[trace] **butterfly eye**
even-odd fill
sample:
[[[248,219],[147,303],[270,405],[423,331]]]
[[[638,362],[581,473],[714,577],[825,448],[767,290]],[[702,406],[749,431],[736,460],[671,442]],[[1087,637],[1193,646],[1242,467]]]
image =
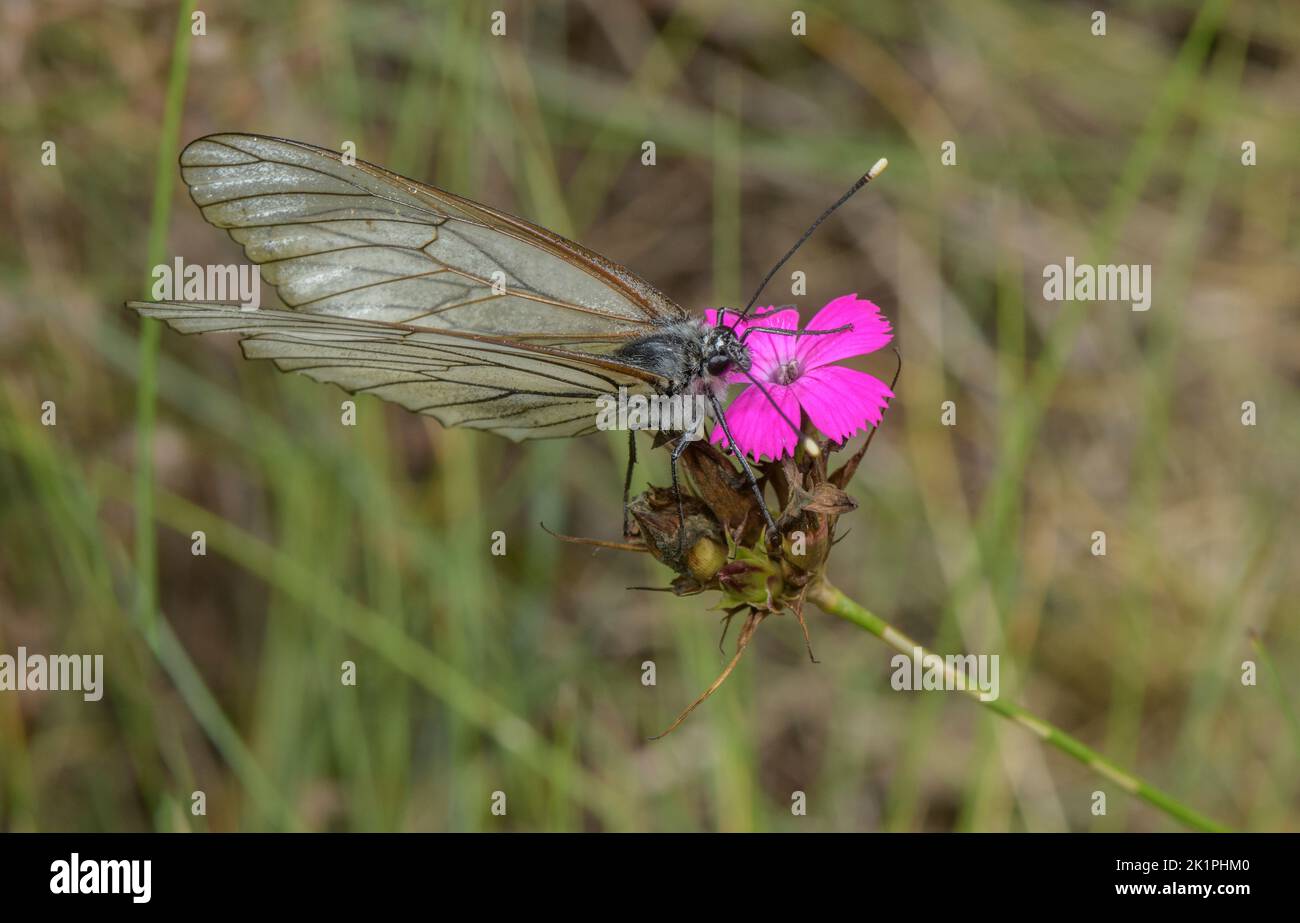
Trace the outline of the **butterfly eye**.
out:
[[[706,368],[709,374],[715,376],[720,375],[727,370],[730,361],[728,357],[724,355],[714,355],[709,357],[706,363]]]

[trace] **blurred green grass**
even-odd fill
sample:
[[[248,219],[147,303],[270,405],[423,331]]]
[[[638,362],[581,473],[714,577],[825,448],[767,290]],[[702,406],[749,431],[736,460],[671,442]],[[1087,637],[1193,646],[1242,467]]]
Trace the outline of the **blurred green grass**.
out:
[[[335,147],[351,138],[363,158],[519,213],[598,248],[694,308],[738,302],[823,205],[880,155],[891,170],[822,229],[791,266],[809,274],[803,313],[852,290],[878,302],[895,324],[905,364],[898,397],[854,487],[860,505],[830,567],[837,584],[936,649],[1002,653],[1003,691],[1207,814],[1245,830],[1299,828],[1297,446],[1300,442],[1296,87],[1300,21],[1284,4],[1142,2],[1110,13],[1106,38],[1091,36],[1086,5],[951,1],[914,8],[808,4],[809,36],[791,37],[787,11],[732,3],[506,5],[508,36],[493,38],[481,4],[228,4],[208,12],[208,35],[192,40],[179,139],[219,130],[261,131]],[[1088,812],[1096,777],[953,696],[893,694],[886,652],[848,626],[813,617],[814,667],[790,618],[768,621],[736,676],[672,738],[647,743],[720,669],[715,618],[702,601],[625,590],[665,580],[647,561],[558,544],[537,526],[610,538],[618,533],[621,438],[514,446],[360,399],[358,427],[338,426],[340,392],[242,360],[229,338],[160,337],[150,511],[135,491],[140,325],[120,308],[148,269],[150,216],[177,7],[149,3],[91,10],[12,4],[2,12],[0,194],[11,231],[0,244],[0,650],[103,651],[108,691],[100,704],[69,696],[0,694],[0,827],[7,830],[262,829],[962,830],[1165,829],[1169,821],[1111,790],[1106,818]],[[1152,263],[1157,298],[1146,315],[1116,304],[1043,303],[1040,269],[1064,259]],[[195,262],[232,262],[239,251],[174,190],[165,252]],[[157,632],[147,600],[149,537],[157,544]],[[1259,686],[1240,685],[1244,659],[1260,660]],[[1108,557],[1087,554],[1093,530],[1108,531]],[[1241,140],[1257,141],[1259,166],[1240,167]],[[640,476],[664,484],[667,464],[652,457]],[[1258,403],[1259,426],[1239,425],[1242,400]],[[808,817],[790,816],[792,791],[808,792]],[[938,425],[943,400],[958,403],[958,426]],[[342,660],[357,662],[358,686],[338,684]],[[940,166],[942,141],[958,142],[958,166]],[[57,402],[58,426],[39,425],[43,400]],[[189,554],[193,530],[207,531],[208,556]],[[208,793],[207,817],[189,814],[194,789]],[[505,819],[488,813],[493,790],[509,797]],[[507,532],[507,556],[487,553],[494,530]],[[639,165],[645,139],[658,143],[658,165]],[[40,165],[45,139],[57,141],[58,166]],[[640,685],[643,661],[657,663],[658,686]]]

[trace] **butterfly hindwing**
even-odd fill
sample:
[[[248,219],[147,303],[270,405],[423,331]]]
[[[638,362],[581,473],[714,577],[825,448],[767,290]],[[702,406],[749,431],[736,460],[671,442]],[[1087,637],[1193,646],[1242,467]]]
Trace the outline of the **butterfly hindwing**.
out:
[[[229,332],[239,334],[245,357],[271,359],[281,370],[302,373],[316,380],[336,384],[350,392],[369,394],[438,419],[443,425],[485,429],[515,440],[583,435],[596,429],[597,399],[625,387],[630,392],[648,392],[658,383],[641,370],[595,356],[488,336],[298,312],[262,309],[251,311],[223,304],[184,302],[132,302],[128,305],[146,317],[159,318],[181,333]]]

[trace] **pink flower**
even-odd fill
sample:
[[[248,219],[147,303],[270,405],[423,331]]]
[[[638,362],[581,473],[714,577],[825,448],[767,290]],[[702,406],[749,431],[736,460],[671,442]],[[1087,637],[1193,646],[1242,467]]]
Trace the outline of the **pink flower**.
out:
[[[869,426],[878,425],[892,391],[885,383],[871,375],[830,363],[879,350],[892,340],[891,326],[874,303],[856,298],[856,294],[833,299],[811,319],[805,330],[828,330],[851,324],[853,329],[834,334],[795,336],[751,332],[746,339],[754,362],[749,372],[763,387],[788,419],[799,426],[804,412],[815,427],[832,440],[841,444]],[[750,384],[726,408],[726,422],[743,453],[756,460],[774,460],[793,452],[800,439],[758,388]],[[789,309],[763,314],[771,308],[759,308],[745,321],[728,312],[726,321],[741,335],[748,327],[771,327],[798,330],[799,312]],[[728,444],[721,426],[714,425],[710,439],[716,444]],[[728,381],[749,384],[749,379],[736,369],[728,374]],[[705,312],[710,324],[716,323],[716,311]]]

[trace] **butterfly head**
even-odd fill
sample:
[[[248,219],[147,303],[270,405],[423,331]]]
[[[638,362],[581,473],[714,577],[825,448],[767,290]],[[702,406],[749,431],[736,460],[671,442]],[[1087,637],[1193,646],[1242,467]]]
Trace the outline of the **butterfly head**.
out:
[[[753,363],[749,349],[736,335],[731,327],[719,325],[707,328],[702,345],[701,368],[699,373],[710,378],[719,378],[732,369],[748,371]]]

